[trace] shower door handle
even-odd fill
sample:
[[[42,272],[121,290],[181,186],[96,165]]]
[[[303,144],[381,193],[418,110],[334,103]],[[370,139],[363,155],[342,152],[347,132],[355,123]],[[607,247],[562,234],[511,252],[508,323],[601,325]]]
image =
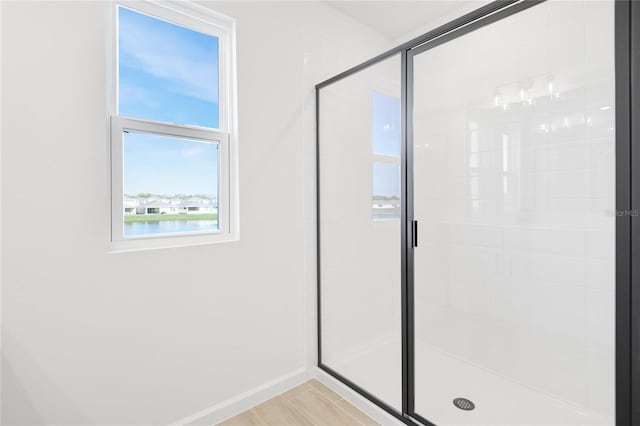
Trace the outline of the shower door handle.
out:
[[[411,222],[411,246],[415,248],[416,247],[418,247],[418,221],[414,220],[412,221]]]

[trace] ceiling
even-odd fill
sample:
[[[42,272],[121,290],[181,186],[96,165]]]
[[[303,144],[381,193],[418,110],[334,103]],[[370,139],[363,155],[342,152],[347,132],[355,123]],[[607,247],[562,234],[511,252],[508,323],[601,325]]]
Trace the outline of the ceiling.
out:
[[[346,15],[373,29],[393,41],[398,41],[398,39],[409,35],[414,36],[416,31],[426,27],[430,21],[452,14],[456,11],[469,5],[470,1],[456,0],[419,0],[415,1],[326,1],[325,3]]]

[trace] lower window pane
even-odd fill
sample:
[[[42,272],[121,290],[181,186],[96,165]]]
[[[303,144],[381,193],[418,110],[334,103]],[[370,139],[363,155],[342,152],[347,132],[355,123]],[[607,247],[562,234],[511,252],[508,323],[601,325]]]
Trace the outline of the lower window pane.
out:
[[[198,141],[167,136],[128,132],[123,135],[123,203],[124,237],[128,238],[161,234],[213,231],[218,231],[218,171],[219,143]]]
[[[372,185],[373,190],[372,203],[372,215],[374,220],[379,219],[399,219],[401,210],[400,201],[400,164],[377,162],[374,161],[372,174],[373,178]]]

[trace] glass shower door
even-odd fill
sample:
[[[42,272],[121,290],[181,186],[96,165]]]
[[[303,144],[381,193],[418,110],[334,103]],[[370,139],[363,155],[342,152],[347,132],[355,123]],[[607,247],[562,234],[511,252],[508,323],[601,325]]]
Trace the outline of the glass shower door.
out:
[[[400,55],[394,55],[323,88],[319,93],[319,202],[318,219],[320,224],[319,247],[321,368],[348,381],[398,413],[402,411],[401,300],[401,231],[400,212],[402,199],[400,178],[401,152],[401,76]]]
[[[438,425],[614,425],[615,240],[614,71],[614,2],[549,0],[443,43],[425,45],[408,52],[413,92],[413,136],[408,140],[413,152],[413,215],[419,226],[419,244],[414,250],[414,414]]]

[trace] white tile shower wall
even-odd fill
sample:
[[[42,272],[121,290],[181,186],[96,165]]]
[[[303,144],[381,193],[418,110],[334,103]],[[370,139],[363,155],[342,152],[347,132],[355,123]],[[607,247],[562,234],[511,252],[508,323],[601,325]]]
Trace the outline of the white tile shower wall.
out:
[[[417,338],[507,378],[566,400],[610,418],[614,408],[614,178],[613,5],[607,1],[569,2],[549,1],[504,21],[499,32],[519,35],[500,40],[490,27],[416,57],[416,127],[415,154],[417,218],[422,222],[421,246],[417,251],[416,294]],[[522,107],[514,105],[532,96],[535,104]],[[546,90],[544,97],[535,98],[536,90]]]

